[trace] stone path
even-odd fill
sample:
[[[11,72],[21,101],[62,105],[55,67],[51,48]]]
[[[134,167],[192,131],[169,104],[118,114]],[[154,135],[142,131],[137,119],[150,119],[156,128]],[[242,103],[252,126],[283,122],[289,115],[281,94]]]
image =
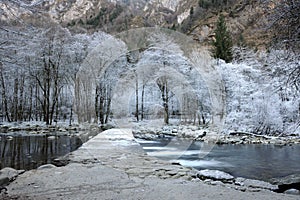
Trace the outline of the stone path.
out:
[[[243,192],[221,185],[214,186],[206,184],[196,178],[196,171],[190,168],[171,164],[146,155],[139,144],[134,139],[130,129],[125,130],[117,129],[112,129],[101,133],[86,143],[80,148],[66,157],[71,162],[67,166],[61,167],[45,167],[41,169],[29,171],[19,176],[16,181],[12,182],[8,188],[8,196],[2,196],[3,199],[10,199],[14,198],[25,199],[108,199],[168,199],[172,200],[191,199],[231,199],[267,199],[278,200],[285,199],[290,200],[299,198],[299,196],[291,195],[279,194],[268,191],[252,192]]]

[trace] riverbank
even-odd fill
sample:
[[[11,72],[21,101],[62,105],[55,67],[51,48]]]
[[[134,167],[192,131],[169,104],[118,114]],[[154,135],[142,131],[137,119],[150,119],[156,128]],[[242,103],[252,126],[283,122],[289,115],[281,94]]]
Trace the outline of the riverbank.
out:
[[[70,124],[66,122],[60,122],[54,123],[51,125],[46,125],[46,123],[38,121],[32,121],[28,122],[14,122],[10,123],[6,122],[4,123],[0,123],[0,133],[4,133],[11,134],[18,132],[25,132],[28,134],[37,134],[41,135],[46,134],[51,134],[55,132],[62,135],[72,133],[72,134],[81,133],[85,131],[94,132],[92,131],[98,132],[102,129],[96,124],[84,123],[81,124],[75,123]]]
[[[184,139],[188,139],[198,141],[202,141],[208,143],[213,143],[221,145],[224,144],[270,144],[282,146],[287,145],[300,144],[300,135],[291,135],[283,134],[275,136],[276,135],[261,135],[244,132],[218,133],[212,131],[206,127],[191,125],[163,125],[160,123],[151,122],[150,124],[146,123],[135,123],[131,121],[126,121],[127,127],[132,128],[134,137],[148,140],[147,139],[151,140],[156,138],[172,136]],[[59,122],[52,125],[47,125],[42,122],[15,122],[13,123],[0,123],[0,133],[4,133],[8,135],[18,134],[22,132],[26,134],[37,135],[66,135],[85,136],[85,132],[92,136],[100,131],[109,129],[115,126],[118,127],[118,124],[112,125],[111,124],[101,127],[96,124],[85,123],[81,124],[74,123],[70,125],[66,122]]]
[[[287,145],[300,144],[300,135],[288,135],[274,136],[260,135],[249,133],[238,132],[234,132],[227,134],[219,134],[206,128],[197,126],[189,125],[176,125],[172,126],[152,127],[142,126],[136,125],[133,129],[133,133],[136,138],[151,140],[161,137],[166,137],[171,136],[186,139],[198,141],[202,141],[206,143],[214,143],[219,145],[226,144],[270,144],[282,146]]]
[[[239,190],[237,185],[233,183],[228,184],[214,180],[214,182],[202,181],[198,171],[191,168],[181,166],[175,163],[171,163],[147,156],[140,146],[135,140],[130,130],[112,129],[101,133],[84,144],[77,150],[60,159],[68,160],[69,164],[62,167],[57,167],[49,165],[40,168],[40,169],[28,171],[18,176],[7,188],[7,194],[1,194],[3,199],[113,199],[221,199],[284,199],[299,199],[297,195],[278,194],[262,188],[258,189],[247,187],[243,190]]]

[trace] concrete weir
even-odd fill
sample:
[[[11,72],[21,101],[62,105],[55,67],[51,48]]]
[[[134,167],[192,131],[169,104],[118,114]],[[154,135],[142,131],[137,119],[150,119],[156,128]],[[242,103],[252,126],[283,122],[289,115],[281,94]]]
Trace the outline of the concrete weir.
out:
[[[166,161],[162,161],[146,155],[141,147],[135,140],[130,129],[112,129],[103,132],[87,142],[77,150],[68,155],[69,164],[62,167],[57,167],[51,166],[25,172],[8,186],[8,194],[2,198],[7,199],[15,198],[20,199],[86,199],[117,199],[170,199],[174,200],[189,199],[261,199],[288,199],[297,199],[297,196],[273,193],[269,191],[251,192],[243,192],[221,185],[212,186],[206,184],[196,177],[196,170],[177,165],[173,165]]]

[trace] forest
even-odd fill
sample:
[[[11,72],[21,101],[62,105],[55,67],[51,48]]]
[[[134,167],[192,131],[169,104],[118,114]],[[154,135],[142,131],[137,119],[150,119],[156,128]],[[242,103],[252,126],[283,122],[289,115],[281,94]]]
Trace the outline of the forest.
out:
[[[145,39],[148,46],[137,49],[127,47],[116,36],[102,31],[97,31],[81,33],[74,32],[55,22],[28,22],[18,18],[13,24],[2,21],[0,29],[0,105],[0,122],[44,121],[48,126],[59,121],[65,121],[70,123],[91,122],[102,124],[111,123],[125,109],[126,116],[137,121],[161,118],[166,124],[170,123],[169,119],[179,119],[184,123],[190,123],[206,126],[212,122],[213,110],[212,92],[204,75],[194,70],[193,65],[176,40],[166,34],[158,35],[153,34]],[[300,134],[300,99],[299,90],[300,84],[299,33],[299,3],[294,2],[281,1],[270,14],[270,30],[275,29],[274,42],[264,50],[257,50],[241,42],[233,44],[229,47],[233,56],[228,60],[219,56],[205,55],[202,63],[209,58],[210,65],[217,71],[221,78],[225,96],[224,105],[224,132],[249,132],[261,134]],[[82,78],[90,80],[92,76],[98,81],[92,87],[78,84]],[[104,70],[100,72],[101,76],[94,77],[98,72],[84,70],[89,69],[86,65],[102,66]],[[127,107],[124,103],[118,91],[128,91]],[[199,1],[199,7],[209,7],[206,1]],[[83,90],[88,95],[80,96]],[[86,106],[85,111],[81,111],[82,105]],[[32,6],[25,9],[38,9]],[[118,6],[119,12],[123,10]],[[189,14],[194,16],[194,11]]]

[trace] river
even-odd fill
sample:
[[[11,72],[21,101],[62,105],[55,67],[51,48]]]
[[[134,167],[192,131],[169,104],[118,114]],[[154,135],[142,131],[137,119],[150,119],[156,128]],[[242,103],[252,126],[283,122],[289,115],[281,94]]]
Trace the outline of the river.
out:
[[[152,141],[139,139],[138,141],[142,146],[148,155],[157,157],[161,159],[179,162],[181,165],[193,167],[199,170],[204,169],[217,169],[231,174],[236,177],[242,177],[267,181],[273,178],[286,176],[291,174],[300,173],[300,145],[284,146],[280,146],[256,144],[249,144],[235,145],[231,144],[223,145],[214,145],[213,149],[202,159],[199,155],[200,151],[203,146],[203,142],[191,142],[186,140],[182,140],[174,138],[165,138],[161,139],[157,139]],[[182,146],[186,147],[186,143],[190,144],[189,147],[182,150]]]
[[[29,134],[25,132],[17,132],[9,134],[0,134],[0,169],[7,167],[11,167],[17,169],[22,169],[27,170],[34,169],[44,164],[52,163],[54,159],[60,156],[66,155],[66,154],[75,150],[82,145],[82,140],[78,137],[74,136],[60,135],[56,135],[55,133],[51,133],[52,136],[47,135]]]

